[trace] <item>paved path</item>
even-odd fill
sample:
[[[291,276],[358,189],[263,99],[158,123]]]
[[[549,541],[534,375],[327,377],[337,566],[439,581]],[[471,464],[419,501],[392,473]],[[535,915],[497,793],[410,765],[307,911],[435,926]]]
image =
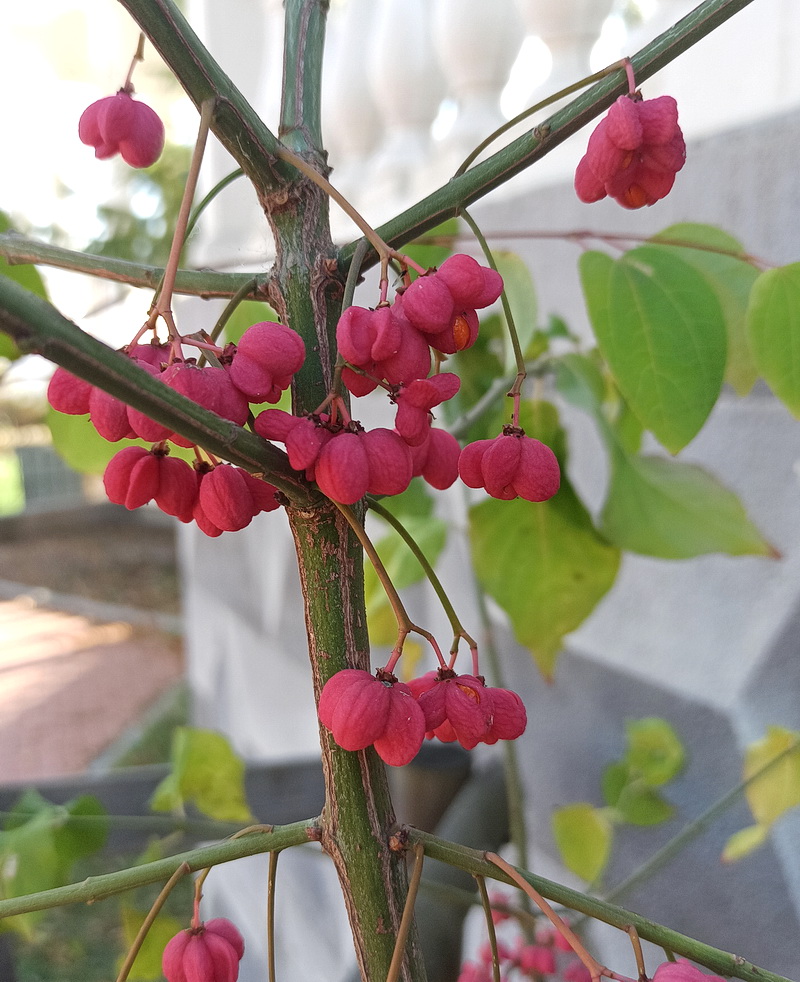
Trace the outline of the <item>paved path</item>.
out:
[[[182,662],[179,639],[164,633],[135,626],[123,617],[112,621],[113,608],[105,608],[103,618],[83,614],[39,607],[34,591],[0,602],[0,783],[23,782],[81,772],[124,732],[171,685],[181,678]]]

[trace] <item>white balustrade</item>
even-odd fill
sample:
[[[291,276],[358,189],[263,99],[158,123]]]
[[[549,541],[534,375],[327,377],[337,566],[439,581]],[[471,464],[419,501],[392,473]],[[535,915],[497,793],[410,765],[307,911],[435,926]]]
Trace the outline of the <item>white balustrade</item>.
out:
[[[549,48],[552,58],[552,69],[543,87],[530,101],[535,101],[547,92],[555,92],[591,73],[590,60],[592,50],[601,32],[603,25],[613,6],[613,0],[520,0],[516,0],[519,9],[523,16],[529,34],[538,35]]]
[[[367,172],[369,179],[361,200],[370,218],[380,222],[420,194],[432,189],[428,175],[432,152],[431,128],[444,94],[444,82],[438,68],[431,40],[431,13],[429,0],[381,0],[377,10],[373,38],[366,54],[371,90],[386,132]]]
[[[350,0],[344,7],[333,8],[330,13],[323,72],[323,137],[332,171],[331,181],[347,198],[358,199],[369,178],[369,161],[376,149],[382,133],[381,117],[371,91],[368,69],[368,53],[373,43],[377,9],[375,0]],[[331,218],[336,229],[341,223],[334,206]]]
[[[448,95],[455,102],[456,114],[452,128],[444,138],[439,152],[443,177],[447,177],[478,144],[505,122],[500,106],[500,97],[524,38],[523,25],[512,0],[495,0],[490,4],[477,0],[438,0],[435,7],[433,26],[435,44],[441,67],[448,82]]]

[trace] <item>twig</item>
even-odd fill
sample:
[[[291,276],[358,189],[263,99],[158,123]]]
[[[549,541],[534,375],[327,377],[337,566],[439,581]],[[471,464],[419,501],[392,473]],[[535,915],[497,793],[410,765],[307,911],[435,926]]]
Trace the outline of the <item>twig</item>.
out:
[[[140,928],[121,966],[116,982],[125,982],[150,928],[177,882],[190,872],[192,868],[184,861],[175,871],[162,889],[151,907]]]
[[[403,961],[407,939],[413,921],[414,907],[422,873],[424,858],[424,849],[420,844],[416,844],[413,849],[415,858],[414,867],[408,889],[405,905],[396,937],[395,945],[388,973],[386,982],[397,982]]]

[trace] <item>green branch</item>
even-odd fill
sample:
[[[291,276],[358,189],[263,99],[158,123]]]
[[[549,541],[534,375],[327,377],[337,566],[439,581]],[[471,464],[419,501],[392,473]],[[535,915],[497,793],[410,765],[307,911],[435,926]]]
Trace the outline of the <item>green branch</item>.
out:
[[[11,336],[23,352],[41,354],[79,377],[99,386],[123,401],[210,451],[253,472],[261,472],[295,504],[308,507],[320,503],[321,497],[289,465],[285,453],[267,441],[199,406],[142,369],[133,361],[82,331],[52,306],[6,277],[0,277],[0,328]]]
[[[791,982],[786,978],[760,968],[738,956],[695,940],[623,908],[594,898],[519,868],[520,875],[548,900],[623,930],[634,926],[641,938],[699,963],[722,975],[735,977],[750,982]],[[475,876],[484,876],[512,885],[512,881],[494,864],[486,860],[483,853],[455,844],[414,828],[408,828],[409,843],[421,843],[427,856],[464,870]]]
[[[156,289],[164,273],[163,267],[141,264],[114,258],[78,252],[31,239],[13,232],[0,234],[0,254],[10,265],[27,264],[39,264],[64,269],[126,284],[130,286]],[[181,294],[200,296],[204,299],[233,296],[244,283],[253,280],[253,274],[243,273],[225,273],[203,270],[179,270],[174,291]],[[263,299],[258,285],[252,293],[252,299]]]
[[[385,242],[396,248],[458,214],[462,208],[467,207],[530,166],[588,123],[629,89],[625,73],[622,69],[600,81],[545,121],[490,157],[472,167],[376,230]],[[638,84],[647,79],[749,4],[753,0],[707,0],[631,58]],[[344,275],[347,270],[357,242],[352,242],[341,250],[340,263]],[[373,249],[366,256],[364,268],[374,265],[378,258]]]
[[[77,903],[92,903],[137,887],[167,881],[184,862],[192,872],[250,856],[273,852],[324,838],[318,817],[287,825],[272,827],[271,831],[253,833],[189,851],[147,864],[89,878],[83,881],[25,896],[0,900],[0,918]],[[642,938],[706,966],[713,971],[749,982],[791,982],[785,978],[758,967],[738,956],[695,940],[615,905],[604,902],[521,869],[516,869],[545,899],[623,930],[633,925]],[[476,876],[486,877],[512,885],[512,881],[494,864],[485,859],[483,853],[407,826],[408,843],[422,845],[425,855]]]
[[[107,874],[91,877],[81,882],[19,897],[0,900],[0,918],[77,903],[89,904],[137,887],[166,881],[185,862],[191,872],[254,855],[266,853],[319,839],[319,820],[315,818],[283,826],[274,826],[270,832],[256,832],[209,846],[199,848],[147,864]]]

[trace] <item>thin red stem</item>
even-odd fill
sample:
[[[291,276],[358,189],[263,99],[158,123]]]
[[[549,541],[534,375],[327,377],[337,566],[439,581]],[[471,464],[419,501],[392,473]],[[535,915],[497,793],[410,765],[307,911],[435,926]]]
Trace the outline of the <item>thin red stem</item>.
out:
[[[633,96],[636,91],[636,85],[634,72],[631,60],[629,57],[624,57],[623,62],[629,86],[629,95]]]
[[[144,51],[145,37],[144,33],[140,33],[137,45],[136,51],[133,57],[124,83],[122,89],[126,93],[131,94],[134,90],[132,82],[132,76],[136,66],[140,62],[144,60]]]

